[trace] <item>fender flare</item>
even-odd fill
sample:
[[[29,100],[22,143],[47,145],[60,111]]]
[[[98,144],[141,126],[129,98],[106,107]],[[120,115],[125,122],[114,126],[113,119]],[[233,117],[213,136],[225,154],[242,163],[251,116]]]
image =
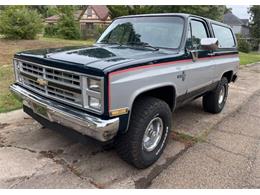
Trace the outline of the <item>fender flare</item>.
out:
[[[123,126],[125,126],[125,128],[121,129],[121,132],[124,133],[128,130],[131,118],[132,110],[133,105],[136,99],[141,95],[152,90],[157,89],[164,87],[172,87],[174,91],[173,106],[172,110],[174,110],[176,107],[176,88],[174,84],[169,82],[166,83],[162,83],[155,85],[150,85],[140,89],[136,91],[133,94],[130,99],[129,110],[127,124]]]

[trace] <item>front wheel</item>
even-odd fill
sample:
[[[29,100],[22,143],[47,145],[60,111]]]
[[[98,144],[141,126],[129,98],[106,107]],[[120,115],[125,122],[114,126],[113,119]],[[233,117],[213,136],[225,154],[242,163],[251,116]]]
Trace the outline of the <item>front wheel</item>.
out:
[[[203,105],[204,111],[212,113],[218,113],[222,111],[225,105],[227,99],[228,93],[228,81],[226,77],[222,77],[222,78],[217,87],[215,90],[210,92],[204,96],[203,97]]]
[[[118,136],[116,146],[118,154],[120,155],[122,159],[138,168],[145,168],[151,165],[158,160],[164,149],[166,145],[169,136],[169,132],[171,129],[171,112],[169,107],[166,102],[156,98],[150,97],[138,99],[134,106],[128,131],[124,134]]]

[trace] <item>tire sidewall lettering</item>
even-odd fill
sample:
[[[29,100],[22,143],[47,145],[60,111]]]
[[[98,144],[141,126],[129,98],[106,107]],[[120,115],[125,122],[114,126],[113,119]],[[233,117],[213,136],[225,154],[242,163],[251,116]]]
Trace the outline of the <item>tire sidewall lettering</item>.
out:
[[[169,132],[169,128],[170,127],[166,126],[165,133],[163,139],[163,141],[161,143],[159,148],[155,154],[156,154],[156,156],[160,153],[164,146],[167,138],[167,136]]]

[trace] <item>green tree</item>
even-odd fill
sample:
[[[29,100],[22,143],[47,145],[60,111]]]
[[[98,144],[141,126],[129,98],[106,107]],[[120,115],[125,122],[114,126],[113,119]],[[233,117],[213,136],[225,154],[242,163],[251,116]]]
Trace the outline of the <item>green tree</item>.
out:
[[[251,16],[250,29],[251,34],[253,38],[260,39],[260,5],[254,5],[249,8],[249,12]]]
[[[57,7],[59,6],[53,5],[30,5],[28,6],[30,9],[34,9],[35,10],[44,18],[52,16],[58,14],[58,9]],[[75,7],[77,6],[72,6]]]
[[[206,17],[216,20],[221,21],[223,20],[224,14],[226,10],[226,6],[220,5],[221,6],[213,5],[204,5],[200,6],[196,5],[185,5],[181,6],[175,5],[147,6],[130,6],[116,5],[114,6],[108,6],[111,13],[112,18],[113,18],[124,15],[138,14],[157,13],[188,13]]]
[[[46,5],[29,5],[28,8],[34,10],[35,10],[43,17],[47,16],[44,14],[46,13],[48,8],[47,7]]]
[[[79,23],[75,20],[74,15],[74,11],[75,11],[73,6],[60,6],[58,7],[59,13],[59,18],[60,16],[58,23],[58,36],[59,36],[65,39],[79,39],[80,37]]]
[[[6,6],[4,5],[0,5],[0,10],[4,10]]]
[[[42,26],[43,28],[42,20],[39,14],[34,10],[29,10],[27,7],[23,6],[7,6],[0,14],[0,34],[4,35],[6,38],[13,39],[35,39],[37,34],[41,32],[42,32]]]
[[[44,16],[45,18],[48,17],[58,14],[58,10],[56,6],[47,6],[46,12],[44,13],[45,15]]]
[[[157,13],[160,12],[165,13],[169,12],[170,13],[185,13],[197,15],[220,21],[224,20],[223,19],[226,6],[219,5],[221,6],[215,5],[199,5],[201,6],[195,5],[186,5],[184,6],[155,6],[155,9]]]
[[[47,37],[57,37],[58,35],[58,33],[59,29],[57,24],[49,24],[45,26],[44,29],[44,36]]]
[[[109,5],[108,7],[110,11],[111,17],[114,18],[121,16],[128,15],[143,14],[154,13],[156,12],[155,7],[157,6],[147,5],[114,5]]]
[[[110,10],[110,14],[112,18],[114,18],[125,15],[129,15],[129,8],[130,10],[129,6],[121,5],[108,5],[108,9]]]

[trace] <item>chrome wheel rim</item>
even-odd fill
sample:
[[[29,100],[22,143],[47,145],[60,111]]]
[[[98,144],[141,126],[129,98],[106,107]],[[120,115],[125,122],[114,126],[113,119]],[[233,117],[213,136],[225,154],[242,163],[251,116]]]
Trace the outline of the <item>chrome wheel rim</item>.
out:
[[[218,102],[220,105],[223,101],[225,96],[225,88],[226,87],[222,86],[221,90],[220,90]]]
[[[148,125],[145,131],[143,139],[143,147],[146,151],[150,152],[154,150],[158,145],[161,139],[163,131],[163,122],[161,118],[160,117],[156,117],[152,119]]]

